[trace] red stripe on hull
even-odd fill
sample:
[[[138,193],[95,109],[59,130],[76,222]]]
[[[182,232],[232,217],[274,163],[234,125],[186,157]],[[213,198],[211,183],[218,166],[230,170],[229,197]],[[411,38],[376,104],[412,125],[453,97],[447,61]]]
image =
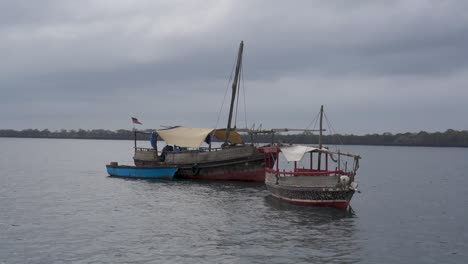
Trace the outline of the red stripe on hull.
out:
[[[263,169],[262,171],[248,172],[239,172],[227,174],[217,174],[205,175],[201,174],[196,176],[186,175],[182,175],[178,176],[179,178],[190,179],[216,180],[231,181],[239,181],[260,182],[264,182],[265,180],[265,173]]]
[[[282,197],[277,196],[272,194],[273,196],[277,198],[285,201],[292,204],[307,206],[327,207],[331,207],[339,209],[347,209],[349,205],[349,202],[343,201],[312,201],[302,200],[290,199]]]

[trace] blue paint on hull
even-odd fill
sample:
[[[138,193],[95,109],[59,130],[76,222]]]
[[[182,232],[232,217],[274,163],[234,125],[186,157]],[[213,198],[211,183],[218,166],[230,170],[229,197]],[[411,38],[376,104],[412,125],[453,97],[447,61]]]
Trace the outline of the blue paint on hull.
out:
[[[172,180],[178,168],[166,167],[146,167],[124,166],[114,166],[106,165],[107,171],[110,176],[121,177],[145,178],[158,179],[163,179]]]

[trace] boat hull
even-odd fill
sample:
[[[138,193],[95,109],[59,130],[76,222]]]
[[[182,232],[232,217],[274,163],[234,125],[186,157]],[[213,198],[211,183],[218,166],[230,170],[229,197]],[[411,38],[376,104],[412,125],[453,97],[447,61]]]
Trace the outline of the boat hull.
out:
[[[265,183],[268,189],[273,196],[280,199],[293,204],[309,206],[332,207],[340,209],[346,209],[349,205],[355,191],[349,188],[345,189],[336,188],[334,176],[296,176],[278,177],[273,173],[266,173],[266,179]]]
[[[120,166],[106,165],[106,168],[109,175],[115,177],[138,178],[159,179],[172,180],[177,172],[177,168],[171,167],[146,167],[124,166]]]
[[[160,161],[155,152],[141,149],[137,149],[135,153],[134,159],[136,167],[157,166],[174,166],[179,169],[176,174],[176,178],[189,179],[212,180],[236,181],[265,182],[265,160],[263,153],[259,153],[257,148],[249,145],[245,146],[228,148],[211,152],[205,151],[170,152],[166,154],[164,161]],[[271,168],[273,161],[270,166],[266,166]]]
[[[340,209],[346,209],[349,205],[354,192],[350,190],[346,191],[328,191],[308,189],[302,190],[287,189],[280,187],[272,186],[267,184],[267,188],[273,196],[277,198],[293,204],[308,206],[328,207],[332,207]]]
[[[176,177],[186,179],[214,180],[235,181],[264,182],[265,176],[264,162],[263,157],[259,158],[254,158],[235,161],[211,163],[200,163],[196,165],[188,166],[180,166],[178,172],[176,173]]]

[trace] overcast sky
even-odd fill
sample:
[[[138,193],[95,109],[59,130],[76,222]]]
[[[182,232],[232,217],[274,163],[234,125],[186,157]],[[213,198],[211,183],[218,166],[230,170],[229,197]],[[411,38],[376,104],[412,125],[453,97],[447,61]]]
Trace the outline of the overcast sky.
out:
[[[449,128],[468,130],[468,1],[413,0],[389,1],[362,0],[284,1],[173,1],[96,0],[88,1],[44,0],[38,1],[0,0],[0,129],[48,128],[52,129],[102,128],[107,129],[131,128],[130,116],[138,117],[144,124],[141,128],[157,128],[161,125],[181,125],[199,127],[215,127],[231,73],[240,41],[244,39],[244,85],[240,95],[237,127],[245,127],[244,101],[246,105],[248,126],[263,124],[263,128],[280,127],[307,127],[323,103],[328,118],[337,132],[358,134],[390,132],[443,131]],[[226,126],[229,92],[217,127]]]

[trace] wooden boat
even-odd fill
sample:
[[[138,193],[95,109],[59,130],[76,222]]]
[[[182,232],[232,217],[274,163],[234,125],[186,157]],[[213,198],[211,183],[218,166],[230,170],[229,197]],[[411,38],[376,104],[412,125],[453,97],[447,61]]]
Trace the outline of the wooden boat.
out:
[[[347,153],[333,152],[323,147],[321,142],[322,134],[322,127],[323,105],[320,114],[320,129],[319,146],[315,147],[303,145],[297,145],[269,147],[264,149],[265,157],[265,164],[271,164],[276,162],[275,166],[269,166],[265,168],[266,173],[265,182],[267,188],[273,196],[290,203],[315,206],[332,207],[343,209],[348,208],[352,197],[357,189],[357,185],[355,182],[356,172],[359,167],[359,162],[360,156]],[[307,152],[309,155],[309,161],[306,166],[299,168],[297,164],[305,158]],[[281,160],[280,156],[284,157],[288,163],[293,162],[294,167],[286,169],[287,165]],[[351,158],[353,162],[352,166],[349,171],[347,167],[347,162],[341,159]],[[337,166],[333,169],[329,168],[330,161],[337,161]],[[271,155],[278,158],[270,159]],[[324,155],[325,164],[322,163]],[[314,167],[314,159],[317,163]]]
[[[179,150],[180,145],[176,145],[179,147],[166,150],[160,153],[153,149],[141,148],[136,148],[134,159],[136,167],[157,166],[174,166],[178,168],[176,175],[177,178],[195,179],[218,180],[252,181],[263,182],[265,177],[264,164],[264,160],[262,150],[252,145],[244,145],[207,149],[200,148],[186,149]]]
[[[159,179],[172,180],[174,176],[177,171],[176,167],[159,166],[157,167],[143,167],[129,166],[119,165],[115,162],[112,162],[108,165],[105,166],[109,175],[115,177],[145,178],[152,179]]]
[[[201,128],[175,127],[155,131],[153,138],[153,148],[141,148],[136,146],[137,131],[135,131],[135,153],[133,159],[137,167],[168,166],[174,166],[178,168],[176,176],[181,178],[196,179],[219,180],[252,181],[263,182],[265,177],[265,167],[262,148],[253,144],[246,144],[236,129],[231,126],[236,95],[239,88],[240,71],[242,62],[243,42],[241,42],[238,53],[234,79],[233,79],[230,109],[227,128],[223,129]],[[159,153],[155,143],[159,137],[165,141],[168,146]],[[220,148],[212,148],[211,142],[215,137],[224,142]],[[210,144],[208,148],[200,148],[201,144],[205,141]]]

